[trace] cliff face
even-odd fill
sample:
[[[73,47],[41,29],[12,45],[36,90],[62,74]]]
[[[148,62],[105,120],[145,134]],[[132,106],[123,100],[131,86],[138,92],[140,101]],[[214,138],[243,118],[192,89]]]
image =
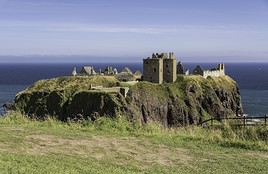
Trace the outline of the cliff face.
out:
[[[236,116],[243,112],[242,109],[241,99],[239,90],[235,82],[230,78],[226,76],[217,78],[211,78],[205,79],[198,76],[194,76],[190,77],[180,77],[175,84],[160,85],[156,85],[149,83],[140,83],[133,87],[127,99],[130,106],[129,112],[135,117],[146,123],[152,121],[160,122],[166,126],[180,126],[199,123],[210,118],[219,118]]]
[[[155,122],[159,122],[165,126],[172,126],[176,127],[191,124],[196,124],[212,117],[218,118],[234,116],[242,113],[241,97],[236,83],[231,78],[227,76],[216,78],[211,78],[205,79],[198,76],[188,76],[186,77],[179,77],[176,83],[159,85],[146,82],[141,82],[131,87],[127,97],[125,99],[121,94],[111,93],[106,93],[102,91],[95,91],[89,90],[91,85],[102,85],[106,87],[112,87],[119,84],[117,80],[110,77],[106,79],[108,77],[76,78],[56,79],[38,82],[33,86],[18,94],[15,100],[15,107],[28,115],[41,118],[50,115],[54,116],[62,120],[73,119],[82,117],[89,118],[93,120],[101,116],[117,117],[119,114],[127,116],[129,120],[137,120],[143,123]]]
[[[123,100],[121,95],[116,94],[112,93],[110,94],[103,91],[94,90],[90,90],[92,86],[115,87],[119,82],[113,77],[99,77],[66,77],[47,80],[44,80],[37,82],[32,86],[21,92],[16,96],[15,101],[15,107],[20,111],[31,117],[38,118],[44,118],[48,116],[52,116],[64,121],[68,119],[80,119],[82,118],[95,120],[97,117],[104,116],[108,116],[115,117],[122,107],[121,103]]]

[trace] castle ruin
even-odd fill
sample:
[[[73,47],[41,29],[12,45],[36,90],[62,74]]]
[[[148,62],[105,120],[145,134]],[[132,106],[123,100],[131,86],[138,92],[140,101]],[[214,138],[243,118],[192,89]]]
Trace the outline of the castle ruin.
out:
[[[162,54],[155,53],[157,54],[153,54],[151,58],[149,56],[148,58],[143,60],[143,79],[144,81],[148,81],[154,83],[162,84],[164,82],[168,83],[172,83],[176,81],[177,77],[177,71],[176,58],[173,52],[168,54],[166,53],[160,53]]]
[[[80,72],[81,75],[86,75],[84,76],[88,75],[86,76],[96,75],[97,73],[95,71],[93,66],[83,66]]]
[[[211,77],[217,77],[224,76],[225,74],[225,65],[223,64],[218,64],[217,68],[215,68],[208,70],[203,70],[199,65],[194,69],[193,74],[196,75],[200,75],[204,77],[204,78]]]
[[[103,76],[114,76],[121,82],[137,82],[141,81],[141,80],[159,84],[166,83],[173,83],[177,80],[177,76],[199,75],[204,78],[213,77],[218,77],[225,76],[225,64],[220,64],[215,68],[208,70],[203,70],[201,66],[198,65],[191,74],[189,69],[185,70],[183,65],[180,61],[178,64],[175,56],[173,52],[168,53],[160,53],[152,54],[152,57],[149,57],[143,60],[143,75],[139,70],[134,73],[128,68],[126,67],[119,73],[115,67],[114,70],[112,66],[107,66],[103,72],[100,68],[100,72],[96,73],[93,66],[83,66],[79,74],[74,66],[72,73],[73,76],[94,76],[98,75]]]
[[[225,65],[223,64],[219,64],[218,67],[210,70],[205,70],[203,73],[203,77],[206,78],[210,76],[213,77],[217,77],[224,76],[225,74]]]

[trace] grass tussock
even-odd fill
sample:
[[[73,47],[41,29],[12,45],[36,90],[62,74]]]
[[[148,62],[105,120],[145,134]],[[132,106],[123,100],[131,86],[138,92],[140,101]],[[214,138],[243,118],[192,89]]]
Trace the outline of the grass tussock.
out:
[[[256,149],[264,151],[268,151],[268,127],[260,126],[242,128],[244,127],[233,127],[226,123],[220,126],[213,128],[204,128],[195,126],[191,126],[184,128],[164,128],[159,124],[153,123],[142,125],[136,122],[131,123],[124,118],[126,117],[118,117],[114,119],[106,117],[102,117],[93,122],[86,120],[61,122],[53,118],[47,118],[46,120],[42,121],[30,119],[19,113],[15,112],[11,112],[0,120],[0,125],[18,125],[35,128],[43,128],[47,129],[51,128],[56,129],[68,129],[93,132],[100,134],[106,134],[128,136],[139,136],[151,138],[156,141],[160,141],[169,145],[174,145],[182,139],[199,142],[200,143],[213,144],[230,147],[245,149]]]
[[[251,170],[254,173],[266,174],[268,169],[267,164],[268,157],[267,132],[267,128],[261,127],[239,129],[226,125],[213,129],[197,127],[192,127],[172,129],[167,129],[155,124],[141,125],[137,123],[130,123],[123,117],[119,117],[114,119],[106,118],[100,118],[93,122],[84,120],[61,122],[51,118],[41,121],[30,119],[16,112],[11,112],[0,120],[0,173],[14,173],[29,174],[38,173],[42,174],[51,173],[57,173],[61,174],[70,173],[83,173],[102,174],[106,173],[117,174],[124,174],[128,173],[133,174],[144,173],[148,174],[209,173],[219,173],[223,174],[236,173],[249,173]]]

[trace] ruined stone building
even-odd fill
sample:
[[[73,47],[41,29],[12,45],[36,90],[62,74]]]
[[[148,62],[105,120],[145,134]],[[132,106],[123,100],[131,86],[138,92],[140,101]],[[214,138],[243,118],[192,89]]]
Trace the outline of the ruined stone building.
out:
[[[204,71],[201,67],[200,65],[197,65],[195,69],[193,71],[193,75],[199,75],[203,76]]]
[[[203,73],[203,77],[206,78],[210,76],[213,77],[217,77],[224,76],[225,74],[225,65],[223,64],[219,64],[218,67],[210,70],[205,70]]]
[[[172,83],[176,81],[177,77],[177,70],[176,59],[174,55],[174,53],[168,53],[170,54],[164,53],[160,54],[156,53],[157,54],[153,54],[151,58],[149,56],[148,58],[143,60],[143,79],[144,81],[148,81],[154,83],[162,84],[164,82],[168,83]]]
[[[183,66],[181,62],[178,62],[177,67],[177,73],[178,75],[182,75],[185,74],[185,71]]]
[[[72,76],[77,76],[77,72],[76,67],[74,67],[72,72]]]
[[[103,71],[104,75],[115,75],[115,73],[118,73],[116,69],[116,72],[114,72],[114,68],[111,66],[107,66],[104,71],[104,73]]]
[[[196,75],[200,75],[204,77],[205,78],[210,77],[208,76],[213,77],[217,77],[224,76],[225,74],[225,66],[224,64],[220,64],[216,67],[218,68],[214,68],[209,70],[203,70],[199,65],[194,69],[193,74]]]
[[[163,54],[161,58],[157,56],[153,54],[152,58],[147,57],[149,58],[143,60],[143,80],[145,81],[149,81],[149,82],[162,84],[163,82],[163,59],[164,55]]]
[[[96,73],[93,66],[86,66],[82,67],[82,68],[80,72],[80,75],[83,75],[90,76],[98,74]]]
[[[169,57],[165,59],[163,59],[163,70],[164,82],[171,83],[175,82],[177,78],[177,66],[176,59],[174,55],[174,53],[169,53]]]

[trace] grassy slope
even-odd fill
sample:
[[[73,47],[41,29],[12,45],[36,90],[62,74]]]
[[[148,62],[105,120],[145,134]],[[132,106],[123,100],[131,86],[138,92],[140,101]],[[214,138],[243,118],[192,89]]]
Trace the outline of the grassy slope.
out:
[[[173,83],[167,83],[160,85],[147,82],[141,82],[131,88],[134,90],[138,90],[143,89],[147,91],[145,92],[151,95],[159,96],[157,97],[160,99],[167,98],[169,95],[168,91],[181,98],[184,98],[186,94],[185,95],[185,90],[186,86],[195,85],[200,87],[200,89],[206,89],[207,87],[211,87],[215,89],[219,88],[222,89],[229,91],[235,91],[236,89],[236,83],[233,79],[228,76],[218,77],[211,77],[207,79],[206,79],[201,76],[178,76],[177,82]],[[202,91],[196,91],[199,95]],[[167,89],[168,90],[163,90],[163,89]]]
[[[91,85],[97,86],[100,85],[104,87],[112,87],[116,86],[116,83],[119,82],[115,77],[111,76],[93,76],[89,77],[85,76],[86,77],[82,76],[73,77],[69,76],[70,77],[62,77],[45,80],[42,80],[38,81],[28,88],[25,90],[28,92],[45,91],[49,92],[52,91],[71,90],[71,91],[84,90],[89,90]]]
[[[95,173],[93,174],[102,173],[177,173],[267,173],[268,168],[267,164],[268,160],[268,146],[267,142],[268,130],[263,128],[240,130],[233,130],[227,127],[221,130],[210,130],[199,128],[192,128],[173,130],[164,130],[156,126],[150,125],[143,127],[136,125],[129,125],[126,121],[119,119],[115,121],[102,118],[93,124],[89,122],[76,123],[62,123],[52,120],[41,122],[29,120],[16,113],[11,113],[10,116],[0,120],[0,173]]]
[[[82,77],[84,76],[78,77],[73,77],[69,76],[71,77],[62,77],[45,80],[41,80],[35,83],[24,91],[25,92],[38,92],[47,91],[45,92],[56,91],[69,90],[73,91],[82,90],[86,90],[90,89],[91,84],[95,86],[112,87],[116,86],[119,81],[113,76],[98,76]],[[235,85],[236,83],[231,78],[227,76],[207,79],[205,79],[200,76],[179,76],[177,81],[176,84],[171,84],[159,85],[146,82],[138,83],[138,85],[143,85],[148,86],[148,89],[151,89],[151,86],[160,88],[164,86],[169,87],[181,85],[182,87],[188,84],[209,85],[217,87],[218,86],[224,89],[227,88],[225,89],[233,90],[234,87],[235,89]],[[128,84],[123,82],[122,81],[121,86],[134,86],[132,85],[126,85]]]

